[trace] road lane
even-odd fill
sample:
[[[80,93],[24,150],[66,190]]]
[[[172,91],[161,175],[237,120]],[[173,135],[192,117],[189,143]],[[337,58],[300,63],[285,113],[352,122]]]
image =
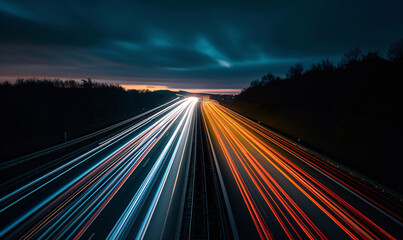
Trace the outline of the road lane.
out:
[[[349,237],[355,239],[398,239],[402,234],[402,205],[327,163],[307,153],[286,140],[251,121],[215,103],[202,103],[203,120],[197,123],[197,98],[188,98],[173,102],[132,124],[123,130],[74,154],[68,154],[61,160],[42,168],[35,168],[21,176],[0,184],[0,239],[35,238],[70,239],[143,238],[151,239],[179,237],[180,228],[192,154],[201,154],[193,151],[201,146],[190,144],[197,138],[196,145],[201,143],[200,127],[203,122],[214,147],[217,163],[216,170],[220,169],[220,180],[227,209],[233,237],[278,239],[291,238],[345,239]],[[202,166],[202,176],[207,170]]]
[[[196,112],[195,133],[193,139],[193,150],[192,159],[190,165],[189,175],[187,181],[187,186],[185,206],[182,215],[181,232],[180,236],[174,236],[180,239],[237,239],[237,235],[231,227],[230,215],[227,211],[223,194],[218,176],[218,172],[216,168],[214,156],[212,154],[211,146],[205,131],[200,106]]]
[[[240,238],[272,238],[281,239],[288,238],[343,239],[347,238],[360,239],[395,239],[402,236],[401,214],[402,205],[372,191],[337,169],[329,167],[321,161],[291,145],[279,137],[272,134],[257,124],[213,102],[202,103],[202,112],[214,146],[224,181],[227,190]]]
[[[81,143],[89,139],[96,137],[125,125],[125,124],[130,123],[140,118],[156,111],[169,105],[174,102],[180,98],[176,98],[155,108],[149,110],[145,112],[130,118],[94,132],[68,141],[36,152],[19,157],[6,162],[0,163],[0,170],[6,169],[11,167],[31,160],[51,153],[70,146]]]
[[[159,111],[109,138],[81,155],[57,165],[39,174],[32,173],[35,177],[28,180],[19,181],[11,187],[2,185],[0,197],[0,238],[5,239],[28,238],[45,238],[60,239],[132,237],[141,238],[151,231],[156,231],[149,223],[155,216],[160,217],[168,210],[158,205],[169,207],[161,196],[165,192],[170,192],[174,187],[172,179],[176,177],[182,162],[186,160],[189,153],[187,141],[191,138],[191,128],[194,123],[194,116],[197,98],[187,98],[173,103]],[[186,168],[180,174],[186,173]]]

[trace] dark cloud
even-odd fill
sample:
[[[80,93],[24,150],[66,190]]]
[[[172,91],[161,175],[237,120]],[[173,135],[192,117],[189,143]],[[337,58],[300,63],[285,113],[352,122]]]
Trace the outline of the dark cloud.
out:
[[[298,62],[307,66],[326,57],[336,62],[344,52],[358,45],[364,50],[384,50],[393,42],[403,37],[403,15],[399,12],[403,7],[402,1],[318,1],[231,1],[159,1],[155,0],[131,1],[58,1],[0,0],[0,73],[3,80],[5,76],[21,76],[90,77],[123,84],[161,84],[177,88],[242,88],[247,86],[250,81],[268,72],[283,74],[289,66]]]

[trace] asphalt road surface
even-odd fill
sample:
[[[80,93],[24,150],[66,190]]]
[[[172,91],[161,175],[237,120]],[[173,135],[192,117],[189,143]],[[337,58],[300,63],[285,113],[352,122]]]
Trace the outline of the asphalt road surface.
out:
[[[183,205],[183,178],[187,170],[185,166],[189,161],[190,149],[189,140],[193,138],[197,98],[188,98],[175,101],[99,143],[79,155],[46,167],[46,170],[39,168],[18,176],[14,179],[1,183],[0,206],[0,239],[16,239],[20,238],[33,239],[91,239],[158,238],[166,236],[172,236],[179,231],[175,221],[180,218],[180,210]],[[29,164],[30,159],[19,164]]]
[[[402,239],[402,204],[393,200],[365,185],[348,174],[304,151],[275,134],[234,112],[210,100],[201,104],[202,112],[216,157],[216,161],[222,177],[224,187],[228,196],[228,203],[239,239],[350,239]]]
[[[0,164],[0,239],[190,239],[194,238],[249,239],[401,239],[403,207],[400,196],[387,194],[374,188],[370,180],[362,178],[302,147],[213,101],[198,103],[198,98],[188,97],[174,100],[143,114],[79,139],[13,160]]]

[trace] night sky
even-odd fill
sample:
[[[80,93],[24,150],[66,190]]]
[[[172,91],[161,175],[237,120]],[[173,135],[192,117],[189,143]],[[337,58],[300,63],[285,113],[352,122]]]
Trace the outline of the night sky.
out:
[[[292,64],[301,63],[306,67],[326,57],[336,64],[345,52],[357,46],[364,51],[376,50],[385,52],[391,43],[403,38],[403,1],[340,0],[334,1],[251,1],[178,1],[174,4],[170,1],[110,1],[91,0],[83,1],[61,0],[22,1],[18,0],[0,1],[0,80],[12,80],[18,77],[51,77],[80,79],[90,77],[96,81],[120,84],[143,88],[202,89],[220,89],[224,92],[235,92],[248,86],[251,81],[269,72],[282,76]]]

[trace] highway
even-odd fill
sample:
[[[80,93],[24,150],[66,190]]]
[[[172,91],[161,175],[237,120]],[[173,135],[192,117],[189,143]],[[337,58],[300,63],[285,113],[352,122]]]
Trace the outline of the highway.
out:
[[[0,239],[350,239],[401,239],[403,235],[402,228],[403,205],[394,196],[386,194],[333,162],[328,162],[293,142],[226,108],[213,101],[201,102],[195,97],[175,99],[142,114],[80,138],[0,164]]]
[[[402,204],[379,192],[331,164],[327,163],[256,123],[220,105],[213,101],[202,103],[201,107],[204,121],[213,151],[215,156],[214,160],[221,175],[223,187],[228,198],[227,204],[230,214],[230,218],[235,224],[235,238],[246,239],[397,239],[403,238],[402,225],[402,217],[403,209]]]
[[[43,168],[38,167],[3,181],[0,186],[0,239],[91,239],[160,238],[173,235],[179,231],[175,220],[182,218],[180,214],[184,199],[184,184],[191,152],[190,140],[193,138],[196,107],[198,99],[193,97],[177,100],[131,123],[125,128],[99,142],[67,156],[51,164],[45,164]],[[36,158],[29,156],[2,166],[2,172],[17,165],[27,165]],[[44,154],[40,152],[39,159]]]
[[[192,157],[189,168],[189,174],[186,194],[186,198],[181,225],[181,233],[178,239],[233,239],[233,233],[229,222],[227,210],[216,170],[213,162],[212,152],[210,148],[203,121],[199,104],[196,112],[195,133],[193,140],[193,146]]]

